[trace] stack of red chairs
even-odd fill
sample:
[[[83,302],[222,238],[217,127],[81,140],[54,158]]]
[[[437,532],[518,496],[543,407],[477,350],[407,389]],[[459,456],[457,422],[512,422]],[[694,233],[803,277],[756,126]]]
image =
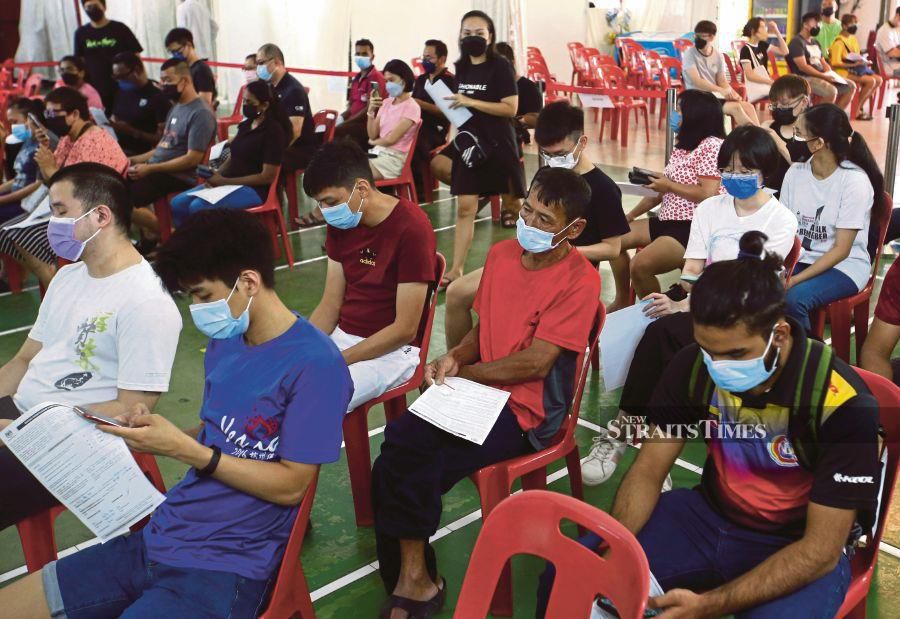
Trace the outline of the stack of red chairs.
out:
[[[674,41],[673,45],[680,59],[682,58],[685,51],[690,48],[694,46],[693,42],[689,39],[679,38]]]
[[[574,86],[580,69],[580,50],[584,48],[583,44],[579,42],[568,42],[567,47],[572,67],[572,73],[570,83]]]
[[[625,72],[628,83],[638,88],[644,82],[643,67],[640,61],[639,55],[644,49],[642,45],[631,38],[625,37],[618,37],[615,42],[616,48],[619,55],[619,63],[621,67]]]

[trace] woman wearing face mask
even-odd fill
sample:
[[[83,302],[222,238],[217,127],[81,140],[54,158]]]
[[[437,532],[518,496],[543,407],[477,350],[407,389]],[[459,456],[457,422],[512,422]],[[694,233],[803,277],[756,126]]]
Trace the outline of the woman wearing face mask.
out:
[[[402,172],[409,151],[415,138],[421,116],[421,108],[411,96],[415,77],[410,67],[402,60],[394,59],[385,64],[383,71],[388,98],[383,100],[374,93],[369,97],[367,116],[367,131],[369,138],[368,142],[377,156],[368,160],[375,180],[398,178]]]
[[[859,106],[855,120],[872,120],[871,114],[865,112],[866,103],[880,87],[883,79],[869,66],[869,62],[861,57],[859,40],[855,37],[858,28],[856,15],[851,14],[844,14],[841,19],[842,30],[831,45],[829,59],[831,65],[838,74],[856,83],[859,94],[858,100]]]
[[[768,91],[773,82],[769,74],[768,57],[768,50],[772,47],[781,55],[788,55],[788,47],[781,34],[776,23],[772,20],[767,25],[764,19],[760,17],[752,17],[743,28],[743,36],[747,39],[747,43],[741,48],[739,57],[746,83],[748,100],[753,102],[768,96]],[[776,46],[770,46],[769,41],[770,32],[774,33],[777,40]]]
[[[621,237],[622,254],[610,261],[616,285],[616,298],[607,310],[614,311],[630,304],[629,291],[632,282],[639,298],[661,290],[657,275],[681,267],[694,210],[700,202],[721,192],[717,159],[721,143],[725,136],[722,106],[712,94],[696,90],[687,90],[679,95],[676,112],[670,115],[669,122],[678,135],[670,160],[661,176],[652,176],[648,187],[659,194],[654,197],[644,197],[627,216],[632,231]],[[643,214],[661,205],[655,218],[640,218]],[[626,250],[644,247],[632,260]]]
[[[795,75],[784,75],[775,80],[769,92],[769,108],[773,120],[764,122],[764,127],[768,128],[777,139],[776,143],[788,163],[801,162],[808,159],[809,153],[805,143],[795,139],[794,134],[799,116],[808,107],[811,94],[810,85],[805,79]]]
[[[260,205],[266,200],[271,183],[275,182],[277,170],[281,164],[291,131],[290,121],[270,85],[263,80],[247,83],[244,93],[242,112],[245,118],[238,126],[238,130],[230,145],[230,155],[217,172],[207,179],[205,185],[185,191],[171,200],[173,223],[178,227],[192,214],[200,210],[216,207],[225,208],[244,209]],[[238,186],[240,187],[214,203],[196,194],[206,187]]]
[[[463,16],[460,29],[460,58],[455,65],[459,92],[449,97],[452,108],[466,108],[474,115],[460,127],[455,141],[451,177],[451,194],[457,197],[458,207],[452,264],[441,283],[442,288],[462,276],[474,233],[474,221],[480,196],[503,195],[503,226],[514,228],[525,189],[524,171],[518,157],[518,147],[511,119],[517,115],[518,93],[514,72],[508,61],[497,54],[495,49],[496,31],[491,17],[480,11],[470,11]],[[470,162],[471,168],[462,157],[463,153],[474,156],[481,161]]]
[[[101,98],[97,90],[90,84],[85,81],[86,77],[86,66],[83,59],[70,55],[62,58],[59,63],[58,68],[59,77],[53,86],[56,88],[67,86],[78,91],[87,99],[89,108],[102,109],[104,108]]]
[[[41,183],[37,177],[38,169],[35,157],[38,147],[38,143],[34,135],[35,127],[28,118],[28,114],[33,114],[39,118],[43,117],[43,103],[37,99],[20,98],[13,101],[7,109],[7,118],[11,126],[10,136],[22,143],[13,163],[14,176],[7,182],[0,184],[0,224],[22,214],[21,201],[38,189]]]
[[[883,200],[884,179],[862,136],[853,130],[846,114],[834,104],[819,104],[801,114],[794,138],[806,143],[812,158],[806,162],[793,164],[785,176],[781,194],[781,201],[796,214],[800,223],[800,236],[803,242],[803,251],[787,292],[788,313],[806,329],[810,328],[810,313],[834,301],[857,293],[867,284],[871,271],[871,254],[877,239],[878,222],[870,221],[874,199]]]

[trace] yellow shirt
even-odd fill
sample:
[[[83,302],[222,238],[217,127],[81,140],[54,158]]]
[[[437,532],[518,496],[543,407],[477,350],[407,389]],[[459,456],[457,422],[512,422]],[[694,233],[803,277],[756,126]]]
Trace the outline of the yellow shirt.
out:
[[[830,48],[830,63],[836,72],[840,75],[846,77],[850,71],[847,68],[839,66],[845,62],[844,58],[848,54],[853,53],[860,54],[860,46],[857,38],[853,35],[839,35],[834,41]]]

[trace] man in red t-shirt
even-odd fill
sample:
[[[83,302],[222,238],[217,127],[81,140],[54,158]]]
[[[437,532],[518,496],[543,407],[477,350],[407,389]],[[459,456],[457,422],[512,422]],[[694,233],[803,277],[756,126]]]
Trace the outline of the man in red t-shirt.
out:
[[[430,615],[441,608],[446,594],[444,581],[438,577],[435,555],[427,540],[438,529],[441,513],[441,496],[462,479],[488,465],[542,449],[551,441],[571,406],[576,379],[599,305],[600,279],[597,271],[570,243],[583,231],[591,192],[586,182],[575,172],[563,168],[539,170],[523,206],[517,228],[517,240],[500,241],[490,251],[474,306],[480,321],[455,348],[426,367],[426,383],[442,383],[445,377],[459,377],[510,392],[509,400],[482,445],[454,436],[409,412],[387,426],[384,443],[373,470],[373,498],[379,566],[392,608],[405,608],[411,616]]]
[[[347,362],[355,386],[348,411],[407,381],[414,373],[419,363],[419,348],[409,344],[416,338],[430,283],[435,281],[436,241],[429,219],[416,204],[380,192],[376,189],[366,154],[351,142],[333,142],[321,147],[304,172],[304,191],[318,202],[327,223],[326,250],[328,261],[325,288],[321,301],[310,316],[310,322],[332,338]]]
[[[873,322],[866,337],[860,357],[860,367],[881,375],[900,385],[900,358],[895,362],[892,358],[892,354],[900,339],[900,271],[899,260],[895,260],[883,280]]]
[[[380,96],[387,99],[386,81],[383,75],[374,65],[374,44],[368,39],[361,39],[355,42],[355,50],[353,61],[359,71],[351,80],[347,109],[340,115],[339,122],[335,134],[335,139],[350,138],[364,148],[368,148],[368,137],[366,129],[366,114],[369,98],[372,93],[373,84],[377,84]]]

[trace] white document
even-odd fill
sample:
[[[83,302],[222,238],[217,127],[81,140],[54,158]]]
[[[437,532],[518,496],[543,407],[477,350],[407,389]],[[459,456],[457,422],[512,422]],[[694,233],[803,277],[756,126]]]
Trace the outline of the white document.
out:
[[[601,607],[598,602],[595,601],[591,611],[590,619],[618,619],[619,615],[608,611]],[[649,597],[657,597],[665,594],[652,572],[651,571],[649,574],[650,582]]]
[[[189,193],[194,196],[199,197],[214,205],[230,194],[244,186],[241,185],[221,185],[223,186],[211,187],[205,187],[201,189],[189,191]]]
[[[834,71],[830,70],[824,73],[824,74],[829,77],[833,79],[836,83],[844,85],[848,84],[847,80],[846,80]]]
[[[845,59],[854,62],[868,61],[868,54],[851,53],[852,52],[845,55]]]
[[[12,452],[47,489],[103,542],[127,532],[129,527],[151,513],[165,498],[143,475],[123,440],[99,431],[93,423],[78,416],[70,406],[43,402],[13,421],[1,434],[3,442]]]
[[[209,160],[212,161],[216,160],[220,158],[225,147],[228,143],[227,139],[215,144],[211,147],[209,156]]]
[[[44,184],[33,193],[27,196],[25,200],[34,197],[36,204],[26,206],[23,200],[23,207],[27,212],[29,208],[33,209],[25,219],[16,223],[3,226],[1,228],[6,230],[17,229],[24,229],[49,220],[52,214],[50,204],[49,195]]]
[[[411,412],[435,426],[455,435],[482,446],[500,414],[511,393],[457,377],[447,377],[443,385],[432,385],[408,408]]]
[[[647,186],[628,182],[616,182],[617,186],[621,189],[623,195],[629,195],[641,197],[655,197],[659,195],[658,193]]]
[[[454,94],[442,80],[436,80],[433,84],[426,79],[424,88],[436,105],[450,122],[455,127],[459,128],[473,116],[472,112],[468,109],[463,107],[454,109],[450,109],[451,102],[445,99]]]
[[[647,317],[643,310],[650,301],[641,301],[636,304],[608,314],[600,336],[600,349],[605,391],[609,392],[623,386],[637,346],[647,327],[654,319]]]
[[[609,109],[616,108],[612,100],[608,95],[586,94],[579,93],[578,96],[581,102],[582,107],[591,108],[602,108],[600,109],[609,108]]]

